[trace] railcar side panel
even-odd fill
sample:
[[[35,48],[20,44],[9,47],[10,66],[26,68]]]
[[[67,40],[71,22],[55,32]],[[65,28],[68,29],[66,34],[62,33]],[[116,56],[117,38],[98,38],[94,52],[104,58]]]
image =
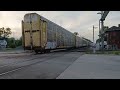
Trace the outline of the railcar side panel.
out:
[[[86,41],[84,40],[80,37],[76,36],[72,33],[68,31],[60,26],[41,16],[35,13],[29,13],[31,14],[26,14],[24,18],[24,21],[22,23],[23,33],[22,33],[24,37],[22,38],[24,38],[24,42],[23,43],[25,47],[31,47],[32,44],[33,49],[39,49],[37,50],[46,49],[55,49],[62,48],[79,47],[85,45],[87,45]]]

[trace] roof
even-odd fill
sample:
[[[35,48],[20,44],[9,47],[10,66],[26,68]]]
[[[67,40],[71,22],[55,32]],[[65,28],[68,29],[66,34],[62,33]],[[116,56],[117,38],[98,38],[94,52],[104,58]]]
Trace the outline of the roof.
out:
[[[105,31],[105,32],[116,31],[120,31],[120,27],[114,26],[112,26],[112,27]]]

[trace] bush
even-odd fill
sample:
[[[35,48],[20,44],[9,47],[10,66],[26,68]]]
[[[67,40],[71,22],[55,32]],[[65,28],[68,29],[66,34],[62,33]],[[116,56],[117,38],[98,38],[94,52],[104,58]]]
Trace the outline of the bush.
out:
[[[115,55],[119,55],[119,52],[114,52]]]
[[[16,48],[15,44],[12,44],[8,47],[12,48]]]
[[[22,45],[22,39],[21,38],[16,40],[14,39],[16,38],[11,37],[13,38],[7,38],[7,44],[8,42],[7,47],[10,48],[15,48]]]

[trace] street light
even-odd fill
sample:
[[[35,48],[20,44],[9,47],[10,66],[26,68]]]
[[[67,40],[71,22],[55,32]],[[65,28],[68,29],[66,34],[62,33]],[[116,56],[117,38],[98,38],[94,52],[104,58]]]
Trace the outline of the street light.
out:
[[[100,39],[101,35],[100,30],[101,28],[100,27],[101,23],[100,25],[101,21],[100,23],[101,20],[99,20],[99,36],[98,34],[99,38],[99,50],[100,48]],[[102,19],[103,11],[99,12],[96,14],[101,14],[101,17]]]
[[[96,28],[98,28],[93,25],[93,53],[95,53],[95,47],[94,36],[94,29]]]

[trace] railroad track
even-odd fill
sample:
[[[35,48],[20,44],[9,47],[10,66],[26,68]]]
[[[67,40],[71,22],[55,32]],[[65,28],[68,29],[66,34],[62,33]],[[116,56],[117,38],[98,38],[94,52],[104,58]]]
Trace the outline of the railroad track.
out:
[[[4,61],[10,59],[20,59],[20,61],[16,60],[14,62],[2,65],[1,67],[0,65],[0,68],[8,65],[13,63],[14,64],[15,64],[27,61],[31,61],[33,59],[37,59],[37,57],[28,59],[28,57],[36,56],[37,55],[42,55],[39,57],[44,58],[45,55],[48,54],[46,55],[58,53],[57,52],[59,53],[64,51],[51,51],[53,52],[42,54],[35,54],[33,53],[29,55],[19,55],[15,56],[17,55],[11,56],[0,56],[0,58],[3,58],[3,60],[1,59],[0,61]],[[56,53],[54,53],[54,52],[55,52]],[[16,62],[18,63],[15,63]]]
[[[28,59],[28,57],[35,56],[36,54],[32,54],[28,55],[24,55],[16,56],[17,55],[13,56],[2,56],[4,57],[0,56],[0,58],[4,58],[5,60],[12,59],[18,59],[19,57],[20,61],[16,60],[14,62],[5,64],[0,66],[0,68],[7,66],[9,66],[9,64],[12,65],[25,62],[28,61],[35,60],[33,59],[38,59],[39,57],[37,57]],[[37,54],[38,55],[43,55],[41,56],[40,57],[41,59],[44,58],[44,55],[54,53],[52,54],[57,53],[63,52],[63,51],[67,53],[68,52],[74,52],[70,50],[66,50],[62,49],[64,50],[57,50],[50,52],[52,53],[41,54]],[[2,60],[0,60],[0,61],[4,61]]]
[[[0,58],[4,58],[3,57],[7,60],[11,58],[16,59],[18,59],[18,57],[23,57],[19,59],[21,60],[19,61],[13,61],[15,62],[5,64],[0,66],[0,68],[7,66],[9,66],[9,64],[13,65],[14,64],[22,63],[28,61],[35,60],[33,59],[38,59],[39,57],[37,57],[28,59],[29,55],[31,58],[31,56],[35,56],[36,54],[32,54],[28,55],[24,55],[20,56],[22,55],[18,56],[2,56],[4,57],[0,56]],[[54,55],[54,52],[57,53],[64,52],[62,51],[69,52],[74,52],[70,50],[56,50],[54,51],[50,52],[52,53],[41,54],[37,54],[37,55],[41,55],[43,56],[39,56],[42,58],[44,58],[44,55],[53,53]],[[0,60],[0,61],[4,61],[2,60]],[[26,58],[27,58],[27,59],[26,60]],[[22,59],[23,59],[23,60],[22,61]]]
[[[32,65],[34,65],[38,63],[40,63],[51,60],[54,58],[55,58],[59,56],[54,56],[55,53],[51,53],[53,54],[49,54],[48,56],[44,57],[44,53],[42,59],[41,56],[36,57],[31,59],[26,60],[15,63],[14,62],[12,63],[7,64],[0,67],[0,77],[6,75],[8,75],[13,72],[23,69]],[[66,54],[69,52],[66,52],[62,53],[59,57],[62,57],[60,56]],[[40,60],[39,61],[39,59],[40,59]],[[4,69],[5,69],[5,70],[4,71]]]

